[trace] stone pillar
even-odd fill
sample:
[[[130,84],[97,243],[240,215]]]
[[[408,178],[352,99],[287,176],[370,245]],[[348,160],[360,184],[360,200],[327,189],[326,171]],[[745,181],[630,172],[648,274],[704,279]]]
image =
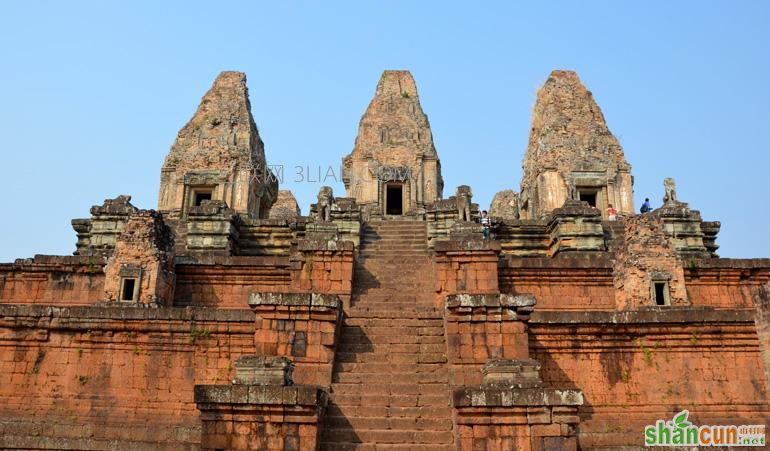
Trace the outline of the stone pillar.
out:
[[[337,241],[322,239],[299,240],[293,249],[290,257],[291,265],[291,280],[290,291],[298,293],[316,293],[335,294],[339,295],[346,301],[348,300],[352,289],[353,265],[353,243],[346,241]]]
[[[770,390],[770,283],[763,286],[757,290],[754,296],[755,312],[755,320],[764,369],[766,388]]]
[[[549,451],[577,451],[577,427],[579,423],[578,408],[584,401],[581,390],[543,388],[539,373],[540,365],[536,360],[499,360],[491,361],[484,367],[485,379],[480,387],[464,387],[456,389],[453,394],[453,405],[455,412],[457,449],[461,451],[490,450]]]
[[[490,359],[529,359],[527,320],[535,305],[535,298],[530,295],[490,294],[459,294],[447,296],[444,315],[447,344],[447,357],[449,365],[449,377],[451,385],[475,385],[481,382],[482,366]]]
[[[435,243],[436,286],[437,297],[437,305],[441,307],[447,295],[463,293],[474,294],[499,294],[498,281],[498,256],[500,252],[500,243],[495,241],[472,239],[470,240],[461,240],[439,241]]]
[[[291,379],[291,362],[284,358],[270,358],[254,356],[243,356],[235,362],[236,377],[232,385],[195,385],[195,401],[200,412],[202,425],[201,451],[243,451],[256,449],[274,451],[315,451],[318,447],[318,436],[327,400],[327,394],[319,388],[311,386],[293,386]]]
[[[294,380],[300,383],[327,386],[331,385],[337,333],[341,323],[342,313],[341,303],[338,296],[303,293],[255,293],[250,296],[249,304],[256,314],[256,328],[255,343],[256,351],[259,355],[291,358],[295,365]]]

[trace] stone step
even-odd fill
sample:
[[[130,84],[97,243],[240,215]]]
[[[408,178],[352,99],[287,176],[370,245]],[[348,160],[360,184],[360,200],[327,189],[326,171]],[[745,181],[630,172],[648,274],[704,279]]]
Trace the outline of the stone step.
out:
[[[451,418],[452,410],[450,406],[433,406],[413,407],[391,406],[339,406],[333,403],[329,403],[326,410],[326,415],[331,417],[340,416],[348,416],[357,418],[361,417],[394,418]]]
[[[443,340],[443,333],[421,334],[411,334],[407,335],[401,334],[381,333],[377,334],[366,331],[351,332],[341,334],[339,341],[340,344],[365,344],[367,343],[385,345],[383,344],[420,344],[422,338],[433,337],[441,337]]]
[[[388,417],[378,416],[374,417],[334,416],[326,415],[326,422],[327,427],[338,429],[348,428],[359,429],[413,430],[444,431],[451,431],[453,426],[451,418],[446,418],[442,416],[433,418],[409,417]]]
[[[374,326],[360,326],[343,328],[341,338],[352,338],[378,336],[402,336],[400,337],[412,336],[416,337],[423,336],[444,336],[444,326],[398,326],[390,327],[383,324]]]
[[[386,354],[403,354],[426,353],[442,353],[446,352],[446,347],[443,338],[434,342],[419,343],[384,344],[362,343],[339,343],[336,350],[339,353],[363,353]]]
[[[412,383],[427,384],[431,383],[444,384],[448,384],[448,371],[439,371],[415,373],[398,373],[388,374],[387,377],[405,383]],[[378,374],[359,372],[361,373],[344,372],[334,374],[333,379],[333,383],[351,383],[368,384],[382,380],[382,375]]]
[[[382,406],[409,407],[415,407],[438,406],[438,407],[449,406],[451,398],[448,393],[444,393],[436,395],[432,394],[389,394],[345,393],[331,393],[329,396],[330,401],[341,407],[350,406],[369,406],[373,405]]]
[[[382,444],[378,443],[370,444],[339,442],[328,442],[320,441],[319,448],[320,451],[456,451],[455,446],[446,444],[420,444],[418,449],[414,444]]]
[[[338,352],[336,355],[336,361],[340,363],[350,363],[348,362],[362,363],[443,363],[447,362],[447,358],[444,352],[436,353],[420,353],[416,354],[406,353],[380,354],[382,353],[354,353]]]
[[[403,315],[413,313],[412,308],[417,305],[421,305],[428,309],[434,306],[434,302],[414,301],[414,300],[407,303],[386,301],[368,302],[362,298],[358,298],[354,296],[351,302],[351,306],[348,316],[355,317],[368,317],[391,318],[403,317]],[[434,315],[426,311],[423,315]]]
[[[447,368],[444,363],[434,363],[430,362],[420,363],[388,363],[366,362],[337,362],[334,366],[334,371],[338,373],[350,373],[354,372],[364,374],[369,374],[369,378],[373,374],[378,377],[388,375],[418,374],[422,373],[444,375],[448,374]]]
[[[375,247],[385,245],[406,245],[418,247],[427,247],[427,242],[423,237],[403,236],[395,236],[391,237],[379,237],[377,238],[365,237],[360,241],[363,245]]]
[[[338,344],[338,348],[341,352],[351,346],[358,347],[344,352],[365,352],[366,349],[376,349],[376,347],[384,347],[394,345],[409,345],[446,344],[443,335],[402,337],[390,335],[384,336],[380,335],[352,334],[344,338],[340,337]]]
[[[389,288],[399,288],[398,292],[404,289],[415,289],[415,290],[423,288],[428,289],[428,285],[423,280],[419,280],[417,275],[408,278],[398,279],[400,278],[384,275],[378,277],[373,275],[367,276],[362,274],[360,277],[354,278],[354,281],[363,283],[376,284],[375,287],[389,286]],[[430,283],[430,287],[434,286]]]
[[[387,327],[443,327],[443,320],[439,319],[428,319],[406,318],[392,318],[387,321]],[[343,326],[357,326],[382,327],[384,323],[381,318],[364,318],[346,317],[343,322]]]
[[[343,383],[335,383],[332,387],[332,392],[339,394],[378,395],[428,395],[445,396],[448,400],[451,395],[451,391],[448,385],[443,383],[431,383],[427,384],[407,383],[379,384]]]
[[[394,309],[387,306],[383,307],[371,306],[359,304],[345,310],[345,316],[348,318],[371,318],[394,319],[398,318],[421,319],[443,319],[442,313],[433,307],[429,306],[421,308],[413,304],[406,306],[402,309]]]
[[[337,443],[341,442],[346,443],[377,443],[376,450],[382,449],[378,444],[389,444],[402,445],[406,444],[415,445],[432,444],[451,445],[453,442],[453,435],[451,431],[435,431],[400,430],[368,429],[354,430],[350,428],[323,428],[321,443]],[[426,449],[420,445],[419,450]]]

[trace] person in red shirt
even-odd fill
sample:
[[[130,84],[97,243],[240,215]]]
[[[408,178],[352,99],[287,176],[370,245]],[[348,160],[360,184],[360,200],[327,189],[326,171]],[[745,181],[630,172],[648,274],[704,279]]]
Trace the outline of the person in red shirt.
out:
[[[609,221],[615,221],[617,218],[617,210],[612,206],[614,205],[610,204],[606,210],[608,217]]]

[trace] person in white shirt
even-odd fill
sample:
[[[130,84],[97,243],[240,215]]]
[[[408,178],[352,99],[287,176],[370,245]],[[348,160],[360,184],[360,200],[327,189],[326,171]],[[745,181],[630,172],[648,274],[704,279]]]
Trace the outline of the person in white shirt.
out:
[[[486,210],[483,210],[481,214],[480,222],[483,227],[483,231],[484,239],[490,239],[491,231],[491,221]]]

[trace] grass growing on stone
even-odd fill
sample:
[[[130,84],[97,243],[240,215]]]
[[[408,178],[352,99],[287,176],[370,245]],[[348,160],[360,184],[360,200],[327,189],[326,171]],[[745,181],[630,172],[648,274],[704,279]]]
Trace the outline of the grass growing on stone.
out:
[[[210,337],[210,333],[208,330],[204,329],[193,329],[190,333],[190,338],[193,343],[197,340],[204,339],[206,339]]]

